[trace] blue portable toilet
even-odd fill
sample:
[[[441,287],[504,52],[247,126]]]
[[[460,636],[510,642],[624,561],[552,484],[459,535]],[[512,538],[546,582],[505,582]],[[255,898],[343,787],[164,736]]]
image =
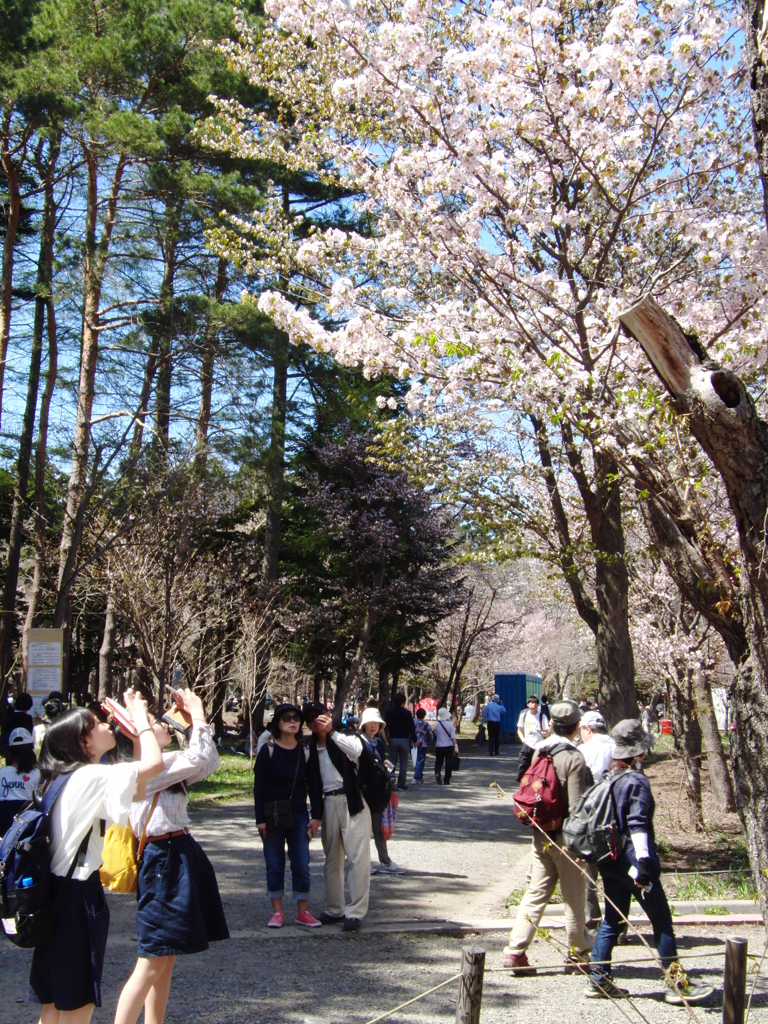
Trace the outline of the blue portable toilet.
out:
[[[525,709],[526,698],[533,693],[541,699],[543,681],[541,676],[523,672],[514,673],[498,672],[495,675],[495,693],[498,693],[507,712],[501,716],[501,738],[506,742],[516,742],[517,724],[521,711]]]

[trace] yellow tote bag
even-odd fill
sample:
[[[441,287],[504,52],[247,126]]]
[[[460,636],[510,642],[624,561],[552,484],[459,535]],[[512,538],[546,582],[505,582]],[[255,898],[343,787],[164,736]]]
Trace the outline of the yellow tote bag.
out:
[[[130,827],[113,824],[106,830],[102,856],[103,862],[99,872],[103,886],[113,892],[132,893],[137,892],[138,870],[145,843],[147,825],[157,804],[160,793],[156,793],[153,799],[138,849],[136,836]]]
[[[138,866],[136,857],[137,847],[137,838],[130,827],[112,824],[106,831],[102,855],[103,862],[99,872],[103,886],[113,892],[133,893],[137,890]]]

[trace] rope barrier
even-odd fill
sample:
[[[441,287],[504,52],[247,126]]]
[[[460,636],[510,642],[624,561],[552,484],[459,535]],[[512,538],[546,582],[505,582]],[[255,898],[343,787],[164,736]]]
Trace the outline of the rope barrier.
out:
[[[400,1010],[436,991],[461,978],[461,971],[459,973],[422,993],[382,1014],[366,1022],[366,1024],[374,1024],[385,1019]]]

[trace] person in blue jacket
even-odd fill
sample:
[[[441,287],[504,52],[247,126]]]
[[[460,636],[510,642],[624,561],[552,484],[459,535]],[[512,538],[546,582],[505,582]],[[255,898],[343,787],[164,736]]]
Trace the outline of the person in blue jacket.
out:
[[[500,719],[502,714],[506,713],[506,709],[501,700],[501,698],[498,694],[494,694],[491,701],[485,706],[482,716],[481,723],[487,726],[489,753],[490,756],[499,755],[500,731]]]
[[[619,722],[610,733],[614,743],[613,759],[609,771],[617,776],[612,792],[621,834],[627,838],[623,850],[615,861],[607,860],[599,864],[605,892],[605,916],[598,930],[592,951],[589,983],[584,994],[590,998],[624,998],[629,991],[616,985],[611,976],[611,953],[628,919],[632,896],[638,901],[651,922],[658,955],[667,973],[669,988],[665,994],[665,1001],[674,1005],[690,1002],[701,1002],[714,992],[713,986],[691,984],[679,963],[671,913],[661,881],[661,867],[655,843],[653,823],[655,804],[648,779],[643,773],[643,763],[654,741],[638,720],[626,719]]]

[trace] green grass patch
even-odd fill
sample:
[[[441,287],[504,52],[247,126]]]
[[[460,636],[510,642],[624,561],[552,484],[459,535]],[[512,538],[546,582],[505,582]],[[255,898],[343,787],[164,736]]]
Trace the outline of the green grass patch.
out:
[[[735,871],[709,875],[697,873],[683,875],[664,873],[664,888],[669,899],[682,901],[741,900],[753,900],[757,898],[757,892],[752,877],[740,872]]]
[[[717,904],[705,907],[703,912],[705,915],[716,916],[721,916],[729,914],[730,912],[726,907]]]
[[[246,794],[243,789],[251,793],[253,788],[253,771],[248,757],[229,753],[220,754],[221,765],[217,771],[200,782],[193,784],[189,789],[189,802],[191,807],[199,806],[205,803],[201,798],[215,796],[220,799],[235,798],[244,798]]]

